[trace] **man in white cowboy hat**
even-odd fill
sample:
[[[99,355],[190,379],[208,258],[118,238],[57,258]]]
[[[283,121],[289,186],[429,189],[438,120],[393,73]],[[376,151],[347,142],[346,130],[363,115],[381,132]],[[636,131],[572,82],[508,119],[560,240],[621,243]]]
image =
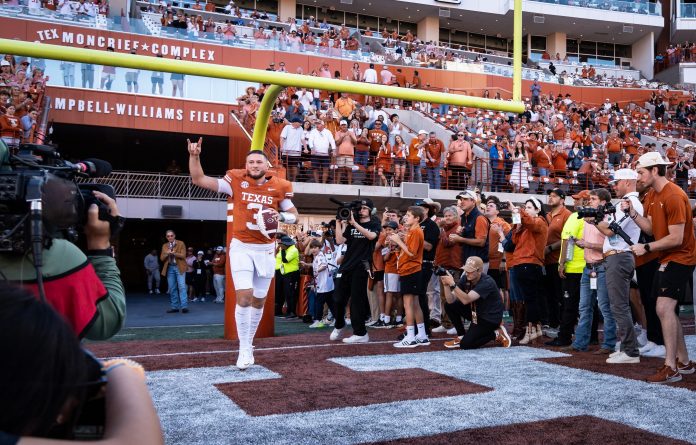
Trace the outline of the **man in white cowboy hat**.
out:
[[[691,213],[691,207],[686,193],[666,178],[667,166],[672,164],[657,153],[651,152],[641,156],[636,167],[638,185],[651,189],[646,200],[646,209],[643,215],[635,209],[630,201],[623,201],[622,207],[643,231],[654,236],[655,241],[634,245],[630,248],[638,257],[652,251],[660,252],[660,265],[655,277],[653,288],[653,296],[656,300],[656,310],[661,322],[665,346],[665,361],[655,374],[645,379],[650,383],[668,383],[680,381],[683,375],[696,373],[696,365],[689,358],[680,321],[677,314],[679,302],[684,299],[689,278],[692,274],[696,265],[696,241]]]

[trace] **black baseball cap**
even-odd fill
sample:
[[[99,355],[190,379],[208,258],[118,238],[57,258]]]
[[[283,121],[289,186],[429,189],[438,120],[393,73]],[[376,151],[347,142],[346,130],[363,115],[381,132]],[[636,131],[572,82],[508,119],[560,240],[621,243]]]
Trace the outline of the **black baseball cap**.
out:
[[[396,222],[392,221],[387,221],[383,226],[383,228],[390,228],[396,230],[398,230],[398,225]]]
[[[547,191],[548,196],[549,195],[553,193],[560,197],[561,199],[565,199],[566,197],[566,193],[561,189],[557,187]]]
[[[374,205],[372,200],[368,198],[366,198],[361,200],[361,205],[364,206],[371,208],[369,209],[374,209]]]

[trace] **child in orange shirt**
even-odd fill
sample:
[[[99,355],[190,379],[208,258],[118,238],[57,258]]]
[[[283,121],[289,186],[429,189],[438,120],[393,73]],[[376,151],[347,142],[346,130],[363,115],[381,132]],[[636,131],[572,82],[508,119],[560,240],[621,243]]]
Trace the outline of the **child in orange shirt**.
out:
[[[405,336],[403,340],[393,345],[398,348],[413,348],[421,345],[426,346],[430,344],[425,328],[423,315],[418,300],[418,291],[420,287],[420,282],[423,278],[421,273],[423,256],[424,240],[424,234],[419,224],[426,216],[425,209],[412,205],[404,216],[404,227],[408,229],[403,241],[398,234],[391,234],[387,239],[401,248],[397,263],[397,272],[399,276],[400,289],[403,295],[406,323],[407,327]],[[415,335],[416,324],[418,328],[418,336]]]
[[[400,253],[398,245],[388,240],[392,234],[397,233],[399,227],[397,223],[393,221],[387,221],[383,226],[383,230],[386,236],[386,245],[382,250],[385,265],[384,268],[384,286],[385,300],[384,309],[385,307],[384,323],[387,327],[391,327],[391,316],[394,299],[399,294],[400,290],[398,270],[398,257]]]

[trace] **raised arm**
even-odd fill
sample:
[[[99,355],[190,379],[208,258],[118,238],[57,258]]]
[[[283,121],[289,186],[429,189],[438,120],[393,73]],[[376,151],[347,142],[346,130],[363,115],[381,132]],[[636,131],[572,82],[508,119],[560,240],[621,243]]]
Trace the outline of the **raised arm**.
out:
[[[218,183],[217,179],[205,175],[200,162],[200,155],[202,147],[202,138],[201,136],[197,142],[191,142],[188,138],[187,140],[189,156],[189,171],[194,185],[211,190],[211,191],[218,192]]]

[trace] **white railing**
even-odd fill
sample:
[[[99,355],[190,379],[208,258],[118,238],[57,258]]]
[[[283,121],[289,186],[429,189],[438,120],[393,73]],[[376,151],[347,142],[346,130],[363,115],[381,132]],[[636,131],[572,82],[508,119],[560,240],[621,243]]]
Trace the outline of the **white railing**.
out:
[[[116,197],[195,200],[216,201],[226,201],[226,195],[215,193],[192,184],[191,177],[183,175],[173,175],[157,173],[127,172],[115,171],[108,176],[100,178],[77,179],[82,183],[95,183],[111,185],[115,189]]]

